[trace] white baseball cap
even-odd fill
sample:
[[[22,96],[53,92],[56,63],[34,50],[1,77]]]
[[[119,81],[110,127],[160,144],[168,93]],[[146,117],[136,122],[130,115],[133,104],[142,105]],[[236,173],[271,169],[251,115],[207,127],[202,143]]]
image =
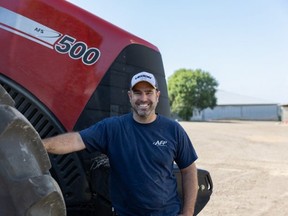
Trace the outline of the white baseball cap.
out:
[[[142,82],[148,82],[153,88],[158,89],[158,86],[157,81],[153,74],[146,72],[141,72],[136,74],[132,77],[131,82],[131,90],[137,83]]]

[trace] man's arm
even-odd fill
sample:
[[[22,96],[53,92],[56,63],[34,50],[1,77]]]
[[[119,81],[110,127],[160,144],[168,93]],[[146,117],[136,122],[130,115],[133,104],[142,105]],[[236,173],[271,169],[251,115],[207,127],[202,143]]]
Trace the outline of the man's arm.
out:
[[[80,135],[78,132],[72,132],[70,133],[63,134],[53,137],[47,138],[42,140],[47,152],[55,154],[65,154],[73,152],[82,150],[86,148]]]
[[[190,216],[194,215],[195,203],[196,203],[198,188],[198,184],[197,169],[194,161],[190,166],[180,170],[182,175],[182,183],[183,203],[183,210],[181,216]]]

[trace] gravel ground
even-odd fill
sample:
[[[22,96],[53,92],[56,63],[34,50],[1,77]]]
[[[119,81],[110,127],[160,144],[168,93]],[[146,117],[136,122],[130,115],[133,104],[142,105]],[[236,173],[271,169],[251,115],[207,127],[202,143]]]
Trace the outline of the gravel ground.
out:
[[[230,121],[220,121],[218,122],[179,122],[185,129],[191,139],[198,154],[197,167],[208,170],[210,173],[213,181],[214,189],[210,200],[204,209],[197,215],[202,216],[272,216],[288,216],[288,129],[288,125],[280,122],[272,122]]]

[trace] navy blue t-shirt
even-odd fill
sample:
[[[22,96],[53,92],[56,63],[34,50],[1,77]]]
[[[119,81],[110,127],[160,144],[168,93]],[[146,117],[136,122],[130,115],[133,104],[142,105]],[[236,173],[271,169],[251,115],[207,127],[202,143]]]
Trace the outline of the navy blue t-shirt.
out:
[[[177,193],[177,186],[176,179],[173,173],[173,162],[175,161],[180,169],[186,168],[198,158],[189,138],[184,130],[178,123],[158,114],[154,122],[147,124],[140,124],[133,119],[132,113],[118,117],[114,117],[108,118],[84,130],[79,132],[87,148],[91,151],[100,151],[108,156],[111,168],[110,185],[110,194],[113,206],[120,215],[129,215],[133,216],[148,215],[163,215],[167,216],[172,215],[177,215],[180,210],[180,202]]]

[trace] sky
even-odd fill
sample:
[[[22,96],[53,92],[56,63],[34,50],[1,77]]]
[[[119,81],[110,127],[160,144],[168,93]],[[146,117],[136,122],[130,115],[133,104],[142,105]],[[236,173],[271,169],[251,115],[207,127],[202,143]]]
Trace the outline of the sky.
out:
[[[288,0],[178,0],[120,0],[68,0],[72,3],[133,34],[155,45],[160,50],[167,80],[178,69],[200,69],[210,73],[219,83],[218,89],[227,92],[262,100],[270,103],[288,104]]]

